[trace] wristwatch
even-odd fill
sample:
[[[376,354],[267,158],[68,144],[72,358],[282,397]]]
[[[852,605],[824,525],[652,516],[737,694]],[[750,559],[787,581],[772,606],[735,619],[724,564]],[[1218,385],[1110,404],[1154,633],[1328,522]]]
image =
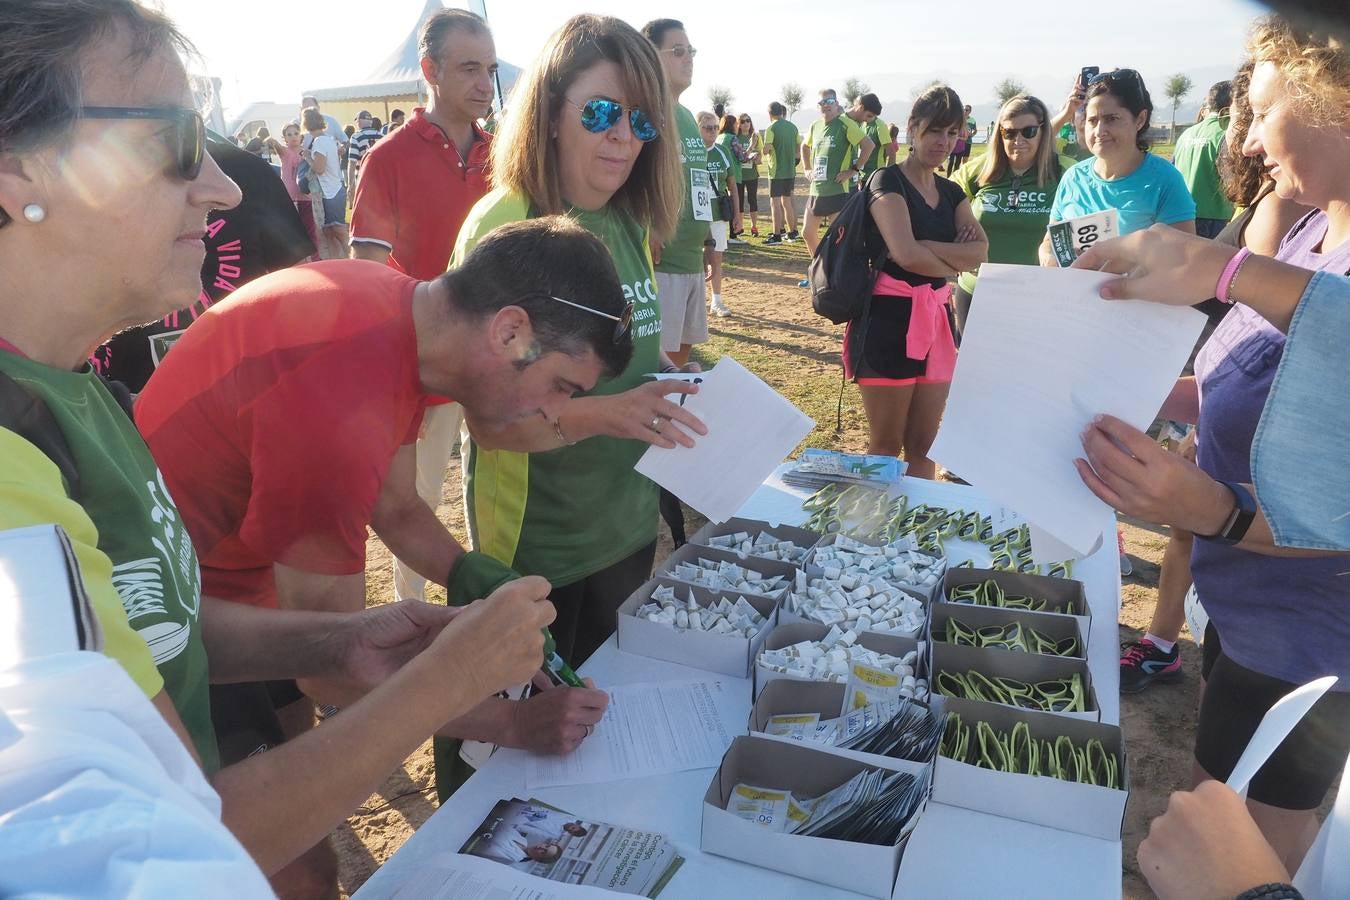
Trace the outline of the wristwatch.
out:
[[[1272,883],[1254,887],[1237,896],[1234,900],[1303,900],[1303,895],[1293,885],[1285,883]]]
[[[1257,510],[1256,500],[1243,484],[1231,482],[1219,482],[1232,493],[1236,502],[1235,508],[1226,521],[1224,525],[1216,534],[1196,536],[1222,545],[1235,545],[1242,540],[1255,517]]]

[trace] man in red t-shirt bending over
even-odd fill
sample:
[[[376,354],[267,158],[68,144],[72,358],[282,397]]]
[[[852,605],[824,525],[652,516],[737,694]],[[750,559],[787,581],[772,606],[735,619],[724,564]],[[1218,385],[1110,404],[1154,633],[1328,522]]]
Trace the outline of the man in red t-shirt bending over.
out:
[[[608,252],[596,238],[567,219],[553,217],[508,225],[485,238],[461,268],[426,283],[377,263],[355,260],[326,261],[263,276],[210,308],[187,330],[150,379],[136,406],[136,422],[157,460],[201,559],[203,594],[245,604],[286,608],[361,610],[365,603],[364,569],[368,525],[398,555],[456,598],[469,599],[511,571],[487,556],[465,552],[414,490],[414,443],[427,395],[451,396],[463,404],[468,422],[489,436],[511,423],[541,415],[551,422],[566,399],[623,370],[631,356],[631,337],[615,329],[627,306]],[[525,731],[542,740],[598,722],[607,699],[601,691],[548,690],[516,712],[479,710],[466,737],[503,742],[522,715],[536,726]],[[278,741],[275,719],[267,719],[248,748]],[[346,700],[333,685],[306,685],[327,703]],[[550,428],[546,442],[505,448],[542,451],[558,446]]]

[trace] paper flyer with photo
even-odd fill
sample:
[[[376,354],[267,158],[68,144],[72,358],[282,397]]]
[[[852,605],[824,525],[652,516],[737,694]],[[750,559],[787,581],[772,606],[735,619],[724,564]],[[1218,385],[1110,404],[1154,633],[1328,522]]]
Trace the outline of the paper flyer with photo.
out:
[[[1102,211],[1050,224],[1048,229],[1052,250],[1060,267],[1068,268],[1080,254],[1097,242],[1119,236],[1118,211],[1112,207]]]
[[[684,861],[673,844],[661,834],[583,820],[540,801],[516,799],[500,800],[459,852],[502,863],[524,872],[553,881],[586,885],[655,899]]]
[[[796,465],[781,476],[785,484],[816,489],[830,483],[861,484],[870,484],[884,487],[898,483],[906,471],[907,464],[894,457],[844,453],[816,448],[806,448]]]

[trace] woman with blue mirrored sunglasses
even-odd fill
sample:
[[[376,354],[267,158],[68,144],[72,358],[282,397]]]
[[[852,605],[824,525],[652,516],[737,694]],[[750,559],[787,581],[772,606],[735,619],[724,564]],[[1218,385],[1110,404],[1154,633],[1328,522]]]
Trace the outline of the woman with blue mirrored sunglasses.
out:
[[[579,105],[567,103],[581,112],[581,124],[589,133],[600,134],[617,125],[624,113],[628,112],[628,120],[634,137],[645,144],[659,137],[659,130],[644,111],[637,107],[625,108],[620,102],[606,98],[593,98]]]

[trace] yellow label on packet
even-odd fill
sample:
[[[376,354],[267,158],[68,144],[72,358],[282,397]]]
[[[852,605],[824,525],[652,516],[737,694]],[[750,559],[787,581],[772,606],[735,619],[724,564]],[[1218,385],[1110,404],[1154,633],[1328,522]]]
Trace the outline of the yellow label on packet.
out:
[[[845,713],[863,708],[882,699],[888,699],[895,696],[901,684],[901,678],[894,673],[872,667],[856,662],[850,669],[849,688],[851,689]]]

